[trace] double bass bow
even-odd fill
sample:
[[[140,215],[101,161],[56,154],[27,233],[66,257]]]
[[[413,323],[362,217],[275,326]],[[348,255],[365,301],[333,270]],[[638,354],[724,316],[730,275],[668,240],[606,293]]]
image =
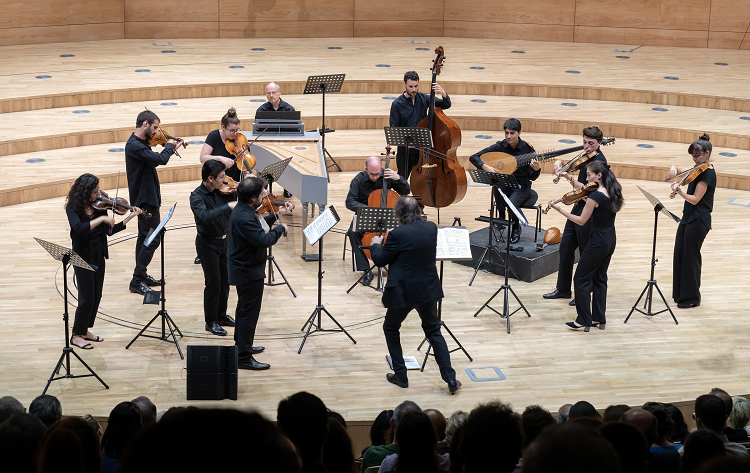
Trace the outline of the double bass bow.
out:
[[[398,193],[392,189],[388,189],[387,184],[387,180],[384,175],[385,171],[389,168],[389,164],[391,152],[391,147],[386,145],[386,156],[384,166],[382,171],[383,177],[382,189],[377,189],[368,195],[368,207],[393,208],[399,197]],[[382,236],[382,232],[366,232],[362,238],[362,246],[371,246],[373,237],[378,236]],[[371,259],[370,249],[362,249],[367,259]],[[384,245],[387,237],[387,234],[383,239],[382,244]]]
[[[467,189],[467,182],[465,170],[458,162],[456,150],[461,143],[461,131],[457,124],[445,115],[441,108],[435,106],[435,91],[432,87],[441,71],[445,57],[443,46],[438,46],[435,50],[436,58],[433,62],[429,111],[427,116],[418,123],[417,127],[430,129],[434,147],[420,149],[419,159],[410,176],[410,183],[412,194],[420,196],[424,205],[437,208],[446,207],[463,199]]]

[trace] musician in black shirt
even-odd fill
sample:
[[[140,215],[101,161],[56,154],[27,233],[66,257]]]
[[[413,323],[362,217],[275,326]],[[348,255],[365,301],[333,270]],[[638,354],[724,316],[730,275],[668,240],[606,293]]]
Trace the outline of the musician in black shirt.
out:
[[[389,120],[390,127],[416,127],[419,122],[426,117],[429,109],[430,95],[419,91],[419,77],[416,71],[405,72],[404,79],[405,92],[392,102]],[[407,147],[398,147],[396,157],[398,174],[408,180],[412,168],[419,161],[419,151],[415,148],[409,148],[407,153]],[[435,99],[435,106],[444,110],[451,107],[451,99],[439,84],[432,84],[432,89],[443,98]]]
[[[147,286],[158,286],[162,282],[147,274],[147,267],[160,243],[160,235],[156,236],[150,246],[146,247],[143,244],[150,230],[157,227],[161,220],[159,210],[161,202],[160,186],[156,167],[160,165],[166,165],[171,157],[175,152],[175,147],[181,143],[181,139],[176,140],[170,139],[160,154],[151,150],[148,142],[156,133],[159,128],[160,121],[157,115],[147,109],[138,115],[135,132],[129,138],[125,146],[126,169],[130,199],[130,203],[151,214],[151,218],[138,218],[138,234],[135,251],[136,264],[129,287],[130,292],[143,294],[151,289]]]
[[[515,156],[534,153],[534,148],[526,142],[520,138],[521,128],[521,122],[513,117],[504,122],[505,139],[472,155],[469,160],[478,169],[488,172],[498,172],[496,169],[484,162],[480,157],[484,154],[490,152],[500,152]],[[540,176],[541,165],[535,160],[531,160],[529,164],[518,167],[513,173],[520,187],[512,191],[508,197],[515,207],[523,214],[519,207],[531,197],[531,181],[535,180]],[[511,237],[511,243],[516,243],[520,240],[521,228],[520,223],[514,221]],[[493,189],[498,210],[501,216],[504,215],[506,206],[504,201],[497,191]],[[512,215],[508,215],[509,221]]]
[[[373,191],[383,188],[383,179],[386,179],[386,185],[388,189],[392,189],[402,196],[410,193],[410,187],[406,179],[390,169],[381,169],[381,162],[379,157],[372,156],[366,159],[366,169],[355,176],[351,182],[349,191],[346,198],[346,208],[354,212],[361,207],[368,207],[368,198]],[[367,271],[363,281],[366,285],[372,281],[372,275],[369,269],[368,259],[360,247],[364,233],[358,233],[354,231],[354,219],[347,233],[355,257],[356,271]]]
[[[225,165],[217,160],[209,159],[202,166],[202,183],[191,193],[190,203],[197,229],[196,248],[204,274],[205,285],[204,294],[204,309],[205,329],[213,334],[223,336],[228,333],[221,326],[233,327],[236,323],[227,313],[227,303],[229,292],[229,286],[227,268],[227,234],[231,212],[236,204],[236,194],[222,194],[218,192],[225,178]]]
[[[225,145],[227,140],[234,140],[240,132],[240,121],[234,108],[230,108],[221,120],[221,128],[210,132],[206,138],[200,156],[200,162],[204,163],[208,160],[212,159],[222,162],[226,168],[226,175],[237,181],[241,179],[240,172],[235,161],[235,156],[228,152]]]
[[[295,108],[281,99],[281,90],[280,85],[274,82],[272,82],[266,85],[265,90],[267,101],[257,109],[258,112],[265,111],[295,111]]]

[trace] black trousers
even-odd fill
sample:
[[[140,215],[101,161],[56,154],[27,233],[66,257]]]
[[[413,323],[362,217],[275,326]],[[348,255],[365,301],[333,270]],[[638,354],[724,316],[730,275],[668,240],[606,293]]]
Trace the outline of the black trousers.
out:
[[[197,235],[195,241],[197,254],[200,259],[205,281],[204,296],[204,321],[209,324],[227,315],[227,304],[229,292],[227,261],[227,239],[213,240]]]
[[[370,266],[369,260],[365,255],[363,250],[358,246],[362,244],[362,239],[365,233],[359,233],[354,231],[354,221],[353,219],[347,232],[347,233],[354,256],[356,269],[358,271],[366,271]]]
[[[103,284],[105,273],[105,258],[101,256],[100,260],[90,263],[97,266],[97,270],[94,272],[73,266],[78,290],[78,305],[75,314],[72,335],[78,335],[85,336],[88,332],[89,328],[93,327],[98,309],[101,300]]]
[[[238,363],[248,362],[252,356],[251,350],[253,345],[255,333],[260,312],[263,292],[264,290],[264,279],[255,280],[236,287],[238,298],[237,309],[235,313],[236,319],[236,323],[234,337],[235,343],[238,348]]]
[[[698,303],[701,299],[700,289],[702,260],[700,250],[709,230],[699,217],[690,223],[678,225],[673,256],[673,288],[672,297],[676,303]]]
[[[151,213],[152,217],[148,219],[137,217],[138,225],[138,234],[135,251],[135,256],[136,264],[133,275],[133,283],[139,283],[144,281],[147,274],[147,268],[151,261],[156,250],[161,242],[161,235],[157,235],[149,247],[144,247],[144,242],[148,235],[150,229],[157,227],[161,220],[160,217],[159,208],[148,204],[140,204],[140,208]]]
[[[383,329],[387,345],[392,361],[395,374],[403,380],[407,380],[407,374],[400,339],[400,326],[411,310],[416,309],[422,321],[422,328],[434,351],[436,361],[439,367],[442,378],[446,383],[455,380],[455,370],[451,367],[449,350],[440,330],[441,325],[437,315],[437,302],[433,302],[404,308],[388,308],[383,325]]]
[[[560,257],[558,275],[556,289],[561,292],[569,292],[571,287],[576,247],[582,256],[588,243],[593,223],[593,219],[590,218],[583,226],[576,224],[567,219],[561,239],[559,253]]]
[[[412,168],[416,165],[419,160],[419,150],[413,148],[399,147],[398,146],[396,156],[397,173],[408,180]]]
[[[581,325],[590,326],[593,322],[606,323],[607,270],[616,246],[616,236],[613,227],[610,231],[598,231],[591,234],[589,241],[581,256],[573,279],[575,294],[577,317],[576,322]],[[593,286],[593,302],[590,294],[592,284]]]
[[[531,195],[531,185],[526,186],[522,183],[520,188],[515,189],[510,195],[506,194],[513,205],[518,208],[520,213],[525,217],[521,209],[521,205],[527,201]],[[495,195],[495,201],[497,210],[500,217],[503,218],[506,212],[507,205],[497,189],[493,186],[493,191]],[[507,218],[515,222],[516,220],[515,213],[514,215],[511,211]]]

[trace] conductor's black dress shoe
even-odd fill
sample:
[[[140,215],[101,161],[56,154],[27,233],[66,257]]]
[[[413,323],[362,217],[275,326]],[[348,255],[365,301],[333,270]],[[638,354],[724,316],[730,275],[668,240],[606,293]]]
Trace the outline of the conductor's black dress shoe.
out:
[[[696,302],[683,302],[677,303],[677,308],[683,309],[686,308],[692,308],[700,306],[700,301]]]
[[[227,334],[226,329],[225,331],[217,321],[214,321],[210,323],[206,323],[205,327],[206,331],[207,331],[215,335],[224,336],[228,335]]]
[[[220,317],[218,320],[219,325],[223,327],[235,327],[236,324],[234,319],[230,316],[226,315],[224,317]]]
[[[452,395],[453,394],[459,390],[462,385],[461,381],[455,380],[448,383],[449,391]]]
[[[255,346],[251,348],[251,354],[258,354],[262,353],[265,349],[263,346]]]
[[[145,279],[145,283],[149,286],[161,286],[162,282],[161,280],[158,280],[149,275],[147,275]]]
[[[544,299],[551,299],[564,298],[566,299],[571,297],[571,293],[569,292],[563,292],[557,289],[556,288],[553,292],[542,295]]]
[[[576,299],[572,299],[569,303],[569,306],[574,306],[576,305],[575,300]]]
[[[244,361],[237,364],[239,369],[254,370],[265,370],[270,368],[270,364],[263,363],[259,362],[252,357],[248,361]]]
[[[153,291],[146,284],[145,282],[135,283],[131,281],[130,285],[129,286],[129,291],[133,293],[137,293],[141,295],[145,295],[148,292]]]
[[[404,380],[392,373],[388,373],[386,376],[388,382],[389,382],[398,386],[402,388],[408,388],[408,380]]]

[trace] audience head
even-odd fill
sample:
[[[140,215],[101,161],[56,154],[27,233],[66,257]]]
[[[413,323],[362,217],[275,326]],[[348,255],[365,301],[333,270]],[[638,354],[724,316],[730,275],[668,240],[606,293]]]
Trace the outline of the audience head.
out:
[[[750,420],[750,403],[746,398],[739,396],[732,396],[733,406],[729,419],[733,428],[744,428]]]
[[[15,398],[10,396],[4,396],[0,398],[0,424],[14,415],[20,413],[25,413],[26,410],[22,403]]]
[[[657,431],[658,439],[652,443],[669,442],[674,435],[675,431],[675,425],[669,414],[665,405],[660,403],[651,402],[644,404],[643,409],[651,413],[655,418],[657,425]]]
[[[431,422],[435,431],[437,442],[442,442],[445,438],[446,424],[446,420],[443,414],[439,410],[435,409],[425,409],[423,412],[427,415]]]
[[[622,422],[611,422],[602,425],[599,430],[602,436],[610,442],[618,455],[622,473],[645,473],[648,469],[647,453],[649,446],[643,435],[635,426]]]
[[[558,411],[557,422],[561,424],[564,423],[568,420],[569,413],[572,406],[572,404],[565,404],[559,408]]]
[[[279,433],[275,425],[258,414],[226,409],[182,409],[164,417],[149,429],[145,429],[133,444],[122,462],[122,473],[162,473],[168,471],[235,471],[240,464],[247,471],[283,473],[298,473],[300,468],[299,460],[291,443]],[[221,454],[205,454],[207,445],[215,445],[217,432],[221,433]]]
[[[680,473],[692,473],[706,461],[718,456],[722,457],[726,455],[725,445],[720,438],[714,433],[706,430],[699,430],[690,434],[685,441],[680,470]]]
[[[628,411],[622,416],[621,420],[626,423],[634,426],[640,431],[647,441],[649,446],[657,441],[659,437],[657,432],[658,428],[657,418],[652,413],[640,408],[633,408]]]
[[[328,411],[322,400],[315,395],[302,391],[284,399],[279,403],[277,411],[277,420],[280,431],[289,438],[296,447],[303,464],[311,463],[321,459],[323,446],[328,436]]]
[[[143,428],[146,427],[156,422],[157,409],[155,405],[147,396],[141,396],[133,399],[132,403],[136,405],[139,409]]]
[[[46,428],[42,421],[32,415],[22,412],[14,415],[0,425],[0,464],[3,470],[8,472],[31,473],[36,471],[36,460],[35,456],[40,442],[44,435]]]
[[[725,457],[719,456],[702,463],[696,470],[696,473],[750,473],[750,458]]]
[[[666,403],[665,406],[675,426],[675,432],[670,440],[680,442],[687,436],[689,432],[682,413],[674,404]]]
[[[724,390],[720,388],[712,388],[709,394],[719,397],[725,404],[727,417],[730,415],[733,405],[732,401],[732,397]]]
[[[696,399],[695,410],[695,416],[697,425],[699,429],[704,429],[712,431],[718,435],[722,435],[727,417],[727,410],[726,405],[722,399],[715,395],[709,394],[700,396]]]
[[[133,402],[120,402],[110,413],[107,426],[101,441],[103,453],[108,457],[122,460],[125,451],[137,434],[141,431],[142,427],[140,410]]]
[[[576,423],[568,423],[560,425],[555,425],[541,433],[537,440],[524,452],[523,467],[523,473],[617,473],[621,471],[617,455],[611,444],[596,431]]]
[[[569,411],[568,418],[570,419],[587,417],[600,419],[601,416],[593,405],[586,401],[578,401],[577,403],[573,404]]]
[[[611,405],[606,408],[603,414],[602,419],[603,423],[611,422],[620,421],[623,414],[630,410],[630,406],[622,404],[618,405]]]
[[[426,412],[409,411],[399,421],[396,433],[396,441],[399,453],[396,460],[395,471],[400,473],[439,472],[436,448],[437,438],[432,422]]]
[[[523,437],[523,449],[527,448],[538,436],[542,431],[552,425],[556,424],[556,421],[552,415],[545,409],[537,405],[536,405],[526,407],[521,417]]]
[[[103,435],[103,430],[100,423],[90,414],[86,414],[80,417],[97,433],[97,435],[100,442]]]
[[[328,416],[329,420],[331,419],[335,420],[341,424],[345,429],[348,429],[347,424],[343,416],[337,412],[328,409]]]
[[[469,417],[469,413],[461,410],[453,412],[447,420],[445,432],[445,438],[447,442],[451,443],[454,436],[456,432],[465,422]]]
[[[333,473],[340,472],[354,472],[354,460],[353,447],[351,439],[344,424],[338,418],[344,419],[340,415],[334,412],[330,412],[328,418],[328,436],[323,448],[323,463],[328,471]]]
[[[97,435],[86,421],[77,417],[71,417],[58,422],[49,428],[41,442],[38,454],[38,470],[47,473],[66,473],[70,472],[93,473],[99,473],[101,464],[100,447],[99,439]]]
[[[466,473],[485,472],[489,471],[508,472],[512,471],[521,455],[521,449],[522,441],[520,416],[514,412],[509,405],[495,401],[485,404],[481,404],[470,412],[469,417],[463,427],[463,434],[460,451]]]
[[[62,408],[58,399],[54,396],[45,394],[39,396],[33,400],[29,408],[29,413],[38,418],[48,427],[58,421],[62,418]]]
[[[376,418],[371,427],[370,432],[370,438],[371,444],[377,446],[386,444],[386,437],[390,428],[391,419],[393,416],[393,410],[383,410]]]
[[[400,420],[406,413],[414,411],[418,412],[422,412],[421,408],[413,401],[406,400],[401,403],[394,409],[392,418],[391,419],[391,429],[395,436],[395,431],[397,427]]]

